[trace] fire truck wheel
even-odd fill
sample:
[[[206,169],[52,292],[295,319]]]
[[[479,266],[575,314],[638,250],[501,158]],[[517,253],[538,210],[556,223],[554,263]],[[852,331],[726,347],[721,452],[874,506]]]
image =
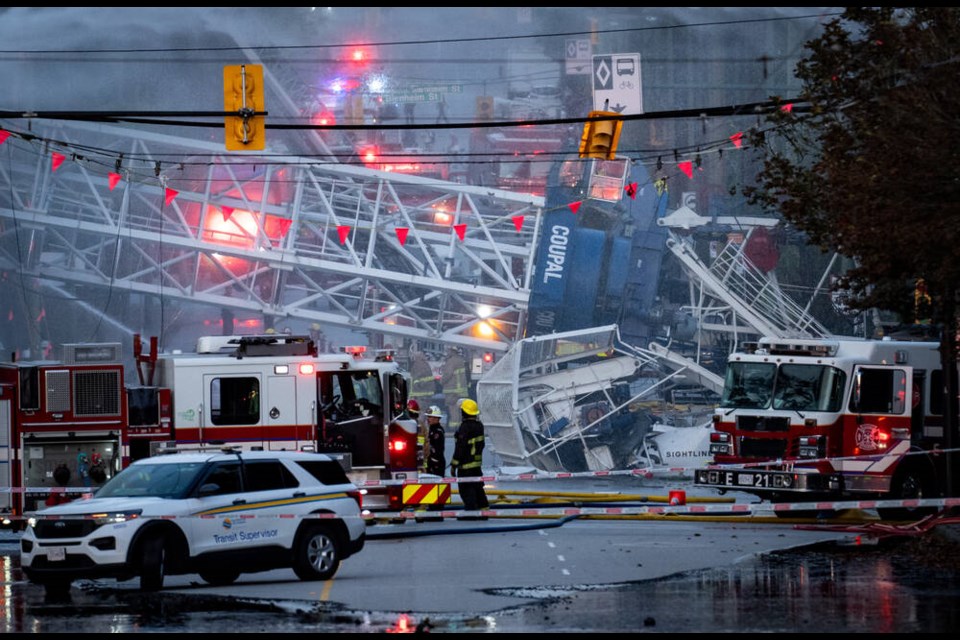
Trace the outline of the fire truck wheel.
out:
[[[898,469],[893,479],[889,499],[896,500],[920,499],[931,496],[934,492],[930,489],[932,485],[930,476],[921,467],[913,466]],[[878,507],[877,511],[882,520],[910,520],[914,521],[936,512],[936,508],[928,507],[896,507],[882,508]]]
[[[165,536],[158,534],[153,534],[143,542],[140,578],[140,588],[144,591],[157,591],[162,589],[168,550]]]
[[[341,561],[340,544],[340,539],[331,527],[324,525],[314,525],[302,531],[295,550],[294,571],[301,580],[308,581],[326,580],[332,577],[338,569]]]
[[[213,570],[205,570],[199,572],[200,577],[206,582],[215,586],[224,586],[232,584],[238,579],[241,572],[227,569],[215,569]]]

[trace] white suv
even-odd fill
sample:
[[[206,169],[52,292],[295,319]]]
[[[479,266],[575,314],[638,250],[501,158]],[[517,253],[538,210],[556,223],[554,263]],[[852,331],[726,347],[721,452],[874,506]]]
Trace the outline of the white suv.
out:
[[[324,454],[303,452],[247,452],[225,451],[216,453],[178,453],[137,460],[99,489],[93,497],[39,511],[21,538],[21,565],[30,581],[45,585],[48,591],[65,591],[75,578],[112,577],[123,580],[139,576],[141,590],[160,590],[165,575],[197,573],[210,584],[231,584],[241,574],[291,566],[302,580],[326,580],[334,575],[343,559],[363,549],[366,525],[361,515],[361,494],[347,478],[339,463]]]

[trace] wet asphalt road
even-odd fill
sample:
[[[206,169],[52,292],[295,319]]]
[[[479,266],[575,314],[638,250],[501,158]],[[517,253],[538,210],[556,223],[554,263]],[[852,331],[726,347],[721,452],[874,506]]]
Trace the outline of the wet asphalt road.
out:
[[[226,599],[169,593],[148,596],[83,582],[66,601],[47,601],[41,589],[25,583],[7,544],[0,545],[5,606],[0,611],[0,631],[6,632],[241,632],[374,632],[416,630],[417,625],[434,632],[694,632],[821,632],[945,633],[960,629],[958,546],[935,535],[917,539],[902,539],[867,547],[851,547],[825,543],[798,550],[765,554],[725,568],[693,571],[648,581],[604,588],[539,590],[533,603],[480,615],[433,615],[344,610],[334,605],[309,609],[288,608],[281,603],[242,604]]]
[[[256,599],[217,595],[206,589],[166,589],[158,594],[140,594],[133,582],[79,581],[65,600],[49,600],[41,588],[26,582],[19,567],[15,534],[0,532],[0,573],[3,577],[0,633],[39,632],[255,632],[375,632],[427,629],[433,632],[753,632],[950,632],[960,628],[960,611],[955,605],[960,595],[960,542],[936,530],[921,537],[882,540],[874,546],[822,542],[786,551],[742,555],[722,566],[680,572],[647,580],[600,585],[574,582],[544,587],[507,586],[486,590],[483,595],[498,604],[480,613],[408,611],[389,606],[348,609],[334,598],[327,602],[283,598],[282,588],[303,588],[295,579],[267,582],[268,596]]]

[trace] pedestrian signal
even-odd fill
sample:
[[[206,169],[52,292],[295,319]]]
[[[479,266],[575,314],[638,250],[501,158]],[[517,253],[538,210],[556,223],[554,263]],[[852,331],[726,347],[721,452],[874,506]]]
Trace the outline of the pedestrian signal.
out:
[[[579,158],[593,158],[611,160],[615,159],[615,154],[623,123],[622,119],[592,120],[596,118],[606,117],[613,118],[619,118],[620,114],[615,112],[597,111],[591,111],[588,116],[589,120],[585,124],[579,150]]]
[[[492,120],[494,113],[494,98],[491,96],[480,96],[476,98],[476,114],[477,120]]]
[[[225,117],[225,141],[227,150],[263,150],[265,146],[265,114],[263,72],[262,65],[232,65],[224,67],[224,111],[231,114]]]

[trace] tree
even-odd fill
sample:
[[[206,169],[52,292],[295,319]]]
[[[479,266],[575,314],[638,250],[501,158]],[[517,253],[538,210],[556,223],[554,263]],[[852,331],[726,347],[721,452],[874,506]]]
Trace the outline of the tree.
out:
[[[824,251],[834,250],[855,260],[856,265],[842,280],[856,309],[879,308],[898,312],[905,321],[918,321],[915,292],[917,281],[925,281],[928,292],[923,311],[939,327],[946,396],[945,447],[951,450],[957,443],[957,297],[960,284],[960,181],[955,177],[960,155],[960,120],[956,113],[960,92],[960,9],[951,7],[852,7],[826,25],[821,36],[807,43],[808,55],[797,65],[796,76],[804,83],[800,102],[769,115],[765,126],[750,133],[751,142],[764,156],[757,186],[745,190],[752,201],[780,211],[785,219],[803,231]]]

